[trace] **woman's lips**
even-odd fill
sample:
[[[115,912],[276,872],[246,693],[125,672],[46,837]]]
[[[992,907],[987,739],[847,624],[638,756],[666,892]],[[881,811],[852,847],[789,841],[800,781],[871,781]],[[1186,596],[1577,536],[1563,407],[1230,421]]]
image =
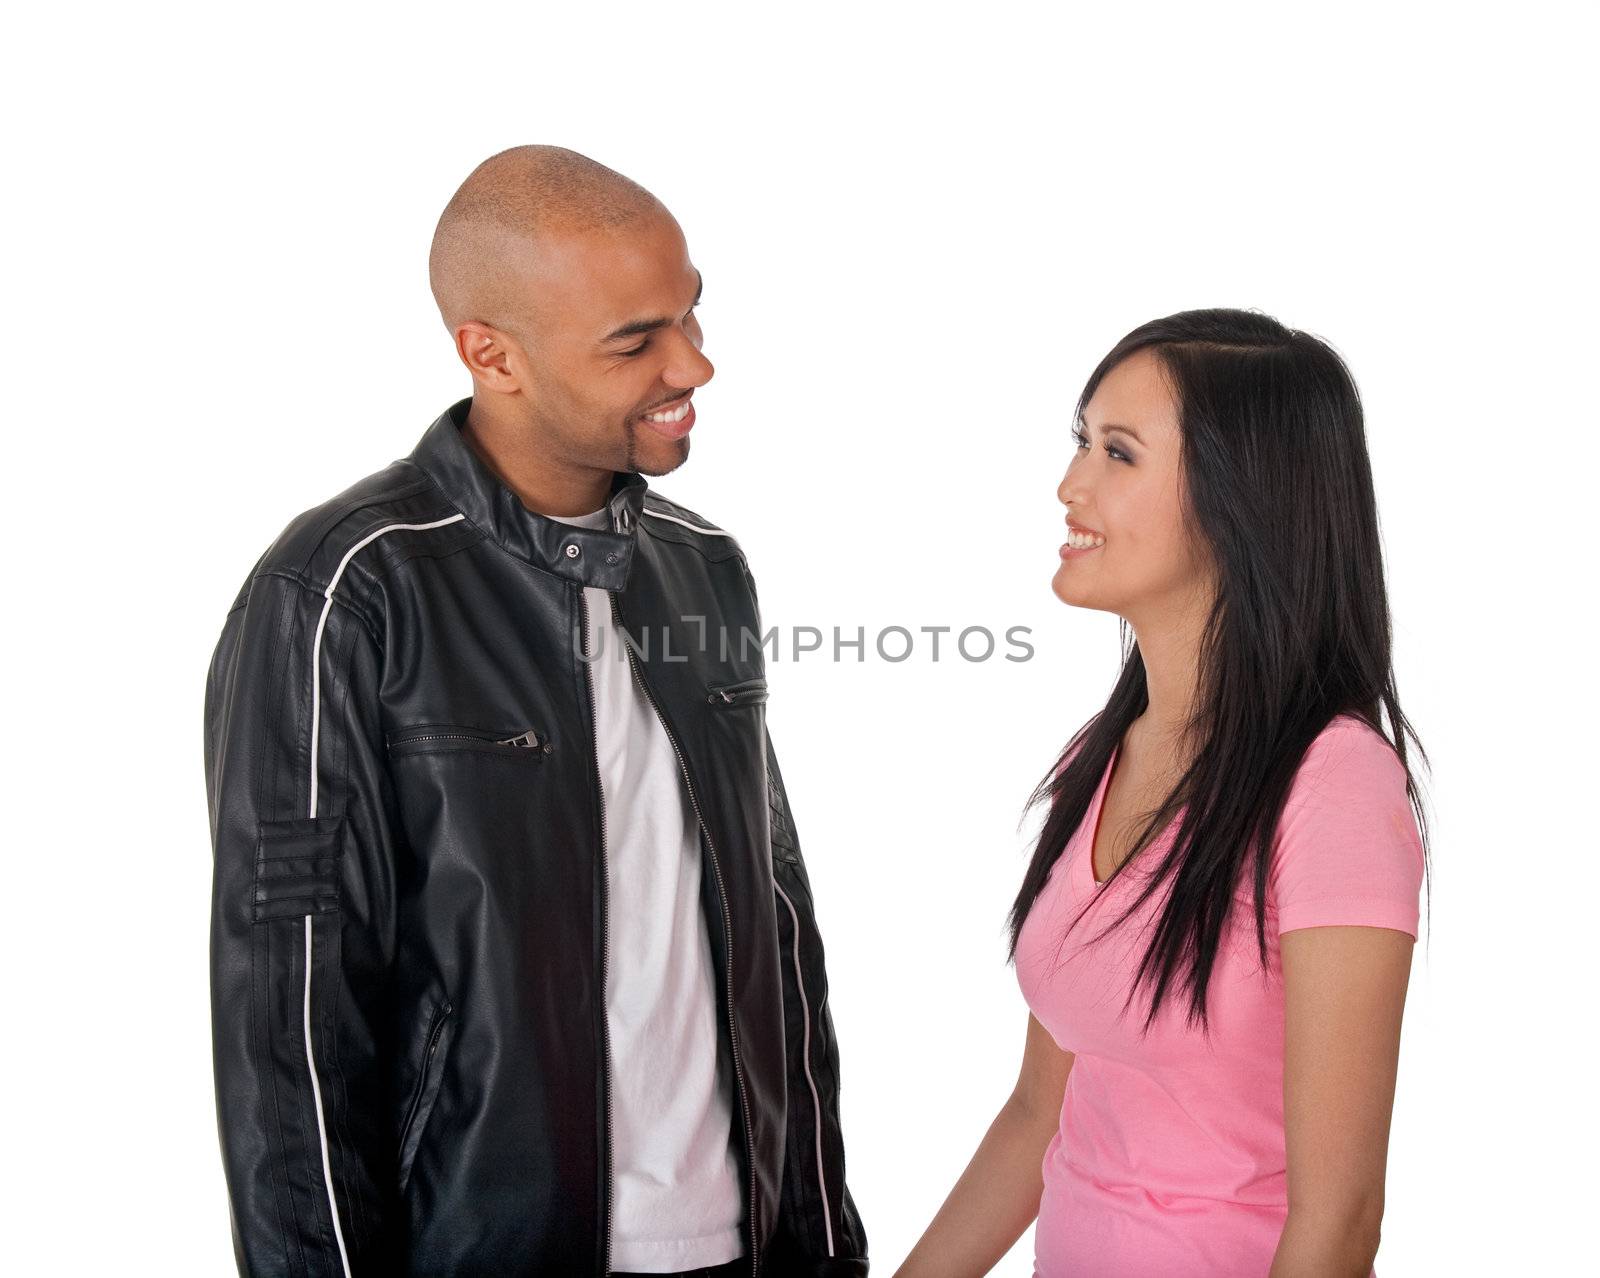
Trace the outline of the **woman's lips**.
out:
[[[1078,525],[1069,518],[1066,522],[1069,537],[1080,543],[1090,543],[1074,545],[1072,539],[1060,547],[1060,557],[1064,559],[1084,554],[1102,548],[1105,543],[1104,535],[1095,530]]]

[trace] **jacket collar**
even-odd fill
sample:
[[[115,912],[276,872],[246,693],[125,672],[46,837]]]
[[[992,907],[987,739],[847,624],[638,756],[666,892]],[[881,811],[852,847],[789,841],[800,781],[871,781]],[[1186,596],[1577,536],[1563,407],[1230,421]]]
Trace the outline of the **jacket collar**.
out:
[[[612,525],[609,531],[573,526],[528,510],[518,497],[482,462],[459,432],[473,401],[470,396],[453,404],[428,427],[409,459],[431,477],[452,503],[473,523],[510,554],[548,572],[586,586],[619,592],[627,582],[636,545],[636,530],[648,484],[642,475],[631,472],[616,472],[608,504]]]

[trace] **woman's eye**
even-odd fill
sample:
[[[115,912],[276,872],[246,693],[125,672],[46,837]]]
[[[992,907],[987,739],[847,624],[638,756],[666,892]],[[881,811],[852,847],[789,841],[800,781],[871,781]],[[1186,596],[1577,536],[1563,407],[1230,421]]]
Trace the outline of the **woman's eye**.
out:
[[[1125,452],[1107,443],[1105,447],[1108,454],[1115,460],[1130,464],[1132,459]],[[1083,431],[1075,429],[1070,434],[1079,449],[1088,448],[1089,444],[1088,438]]]

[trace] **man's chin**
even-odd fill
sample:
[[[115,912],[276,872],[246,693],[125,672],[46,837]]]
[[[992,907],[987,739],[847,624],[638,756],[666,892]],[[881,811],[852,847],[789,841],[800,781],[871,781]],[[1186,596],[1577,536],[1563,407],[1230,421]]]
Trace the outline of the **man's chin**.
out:
[[[648,477],[656,477],[668,474],[680,467],[687,459],[690,449],[690,440],[688,436],[676,441],[663,441],[637,458],[637,469],[639,473]]]

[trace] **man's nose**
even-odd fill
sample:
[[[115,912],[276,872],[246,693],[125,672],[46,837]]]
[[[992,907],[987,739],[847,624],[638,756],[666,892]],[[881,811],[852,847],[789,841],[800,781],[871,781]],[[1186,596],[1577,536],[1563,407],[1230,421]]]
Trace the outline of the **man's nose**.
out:
[[[688,388],[696,388],[708,382],[714,374],[714,366],[698,347],[686,337],[677,344],[672,363],[666,371],[665,378],[671,385]]]

